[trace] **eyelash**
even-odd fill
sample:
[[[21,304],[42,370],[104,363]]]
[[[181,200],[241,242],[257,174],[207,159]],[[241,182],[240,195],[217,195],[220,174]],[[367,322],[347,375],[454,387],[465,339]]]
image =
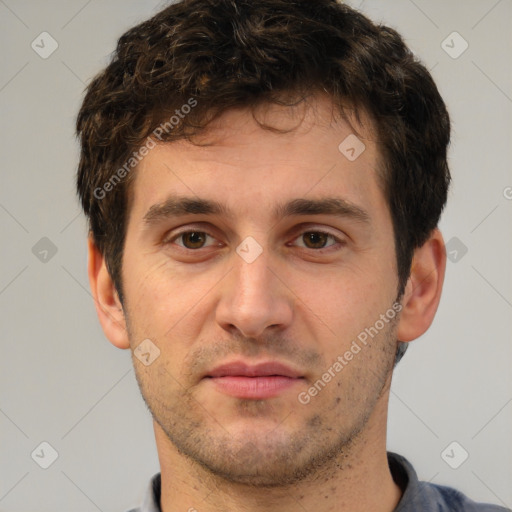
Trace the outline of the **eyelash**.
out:
[[[326,251],[338,245],[344,245],[344,241],[331,233],[322,230],[308,229],[303,231],[297,236],[293,239],[295,240],[306,234],[318,234],[325,235],[331,239],[335,241],[335,243],[329,246],[317,249],[305,247],[301,247],[301,249],[308,250],[315,252],[319,252]],[[180,232],[174,235],[168,239],[164,239],[163,244],[168,245],[179,239],[181,237],[187,234],[192,233],[198,233],[204,235],[211,238],[216,238],[205,231],[190,229]],[[180,249],[187,251],[193,252],[197,252],[207,247],[202,247],[195,249],[191,249],[178,244],[177,244]]]

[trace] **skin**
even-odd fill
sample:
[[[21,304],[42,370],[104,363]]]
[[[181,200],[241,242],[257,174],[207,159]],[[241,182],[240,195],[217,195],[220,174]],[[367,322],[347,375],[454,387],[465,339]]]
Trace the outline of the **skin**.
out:
[[[391,216],[376,173],[381,158],[368,121],[357,129],[367,149],[353,162],[338,151],[338,144],[354,131],[345,121],[333,119],[329,98],[318,96],[307,106],[287,108],[272,106],[258,111],[258,118],[275,127],[296,129],[284,135],[261,129],[246,109],[228,111],[194,142],[178,141],[159,145],[147,155],[136,170],[123,259],[124,302],[122,306],[101,254],[89,238],[89,277],[98,315],[107,338],[118,348],[134,350],[147,337],[160,349],[160,356],[147,366],[132,358],[142,395],[152,413],[162,476],[162,511],[195,510],[203,511],[242,510],[393,511],[403,492],[394,482],[388,469],[385,444],[388,402],[397,339],[409,342],[424,333],[434,318],[442,288],[446,259],[442,236],[437,229],[415,254],[399,317],[385,325],[308,404],[300,404],[298,394],[308,390],[350,347],[353,340],[389,310],[397,297],[398,282]],[[265,360],[281,361],[300,372],[302,378],[275,397],[260,400],[235,398],[220,391],[204,375],[215,366],[236,359],[255,363]],[[232,216],[203,214],[166,218],[148,227],[143,219],[150,207],[166,200],[170,194],[214,199],[232,210]],[[368,221],[325,214],[273,218],[273,206],[297,198],[316,199],[336,196],[366,211]],[[235,250],[250,235],[262,247],[262,253],[249,264]],[[311,242],[304,233],[323,231],[335,236]],[[209,234],[206,238],[175,237],[185,230]]]

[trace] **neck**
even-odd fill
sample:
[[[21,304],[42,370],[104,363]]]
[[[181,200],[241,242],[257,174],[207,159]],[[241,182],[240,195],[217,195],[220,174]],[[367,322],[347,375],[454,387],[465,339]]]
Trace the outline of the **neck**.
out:
[[[219,512],[227,510],[240,510],[250,512],[286,512],[299,509],[321,512],[342,511],[360,512],[371,510],[375,512],[393,512],[403,493],[393,480],[389,469],[385,444],[386,438],[387,398],[377,406],[362,433],[343,456],[333,460],[329,467],[322,467],[313,477],[292,486],[269,488],[254,487],[227,481],[209,472],[177,451],[156,422],[154,426],[161,468],[161,512],[193,511],[206,512]]]

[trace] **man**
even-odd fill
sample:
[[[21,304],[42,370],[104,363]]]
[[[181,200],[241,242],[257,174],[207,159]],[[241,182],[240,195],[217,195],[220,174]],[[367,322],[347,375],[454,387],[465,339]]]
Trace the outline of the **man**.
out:
[[[90,84],[76,123],[82,146],[77,183],[82,205],[90,223],[89,276],[100,322],[108,339],[118,348],[131,349],[137,380],[153,419],[161,472],[153,477],[141,511],[391,511],[506,510],[497,506],[477,504],[454,489],[418,482],[413,466],[401,456],[386,452],[387,409],[392,372],[410,342],[423,334],[432,322],[440,300],[446,261],[443,239],[437,227],[451,181],[446,158],[450,135],[449,115],[432,79],[392,28],[376,25],[361,14],[333,0],[185,0],[173,5],[121,36],[113,60]]]

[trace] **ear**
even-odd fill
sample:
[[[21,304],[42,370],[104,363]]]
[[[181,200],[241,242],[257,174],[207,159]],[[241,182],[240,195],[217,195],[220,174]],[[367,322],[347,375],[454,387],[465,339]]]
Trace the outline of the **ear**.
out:
[[[103,256],[98,249],[91,236],[88,237],[88,273],[90,285],[100,323],[106,336],[113,345],[122,349],[126,349],[130,347],[126,326],[125,318],[122,306],[113,282],[109,273]]]
[[[408,280],[402,301],[402,307],[397,336],[398,340],[405,342],[411,341],[422,335],[430,326],[433,320],[440,301],[446,266],[446,252],[443,238],[441,232],[436,228],[432,233],[429,239],[419,248],[415,250],[413,257],[410,276]]]

